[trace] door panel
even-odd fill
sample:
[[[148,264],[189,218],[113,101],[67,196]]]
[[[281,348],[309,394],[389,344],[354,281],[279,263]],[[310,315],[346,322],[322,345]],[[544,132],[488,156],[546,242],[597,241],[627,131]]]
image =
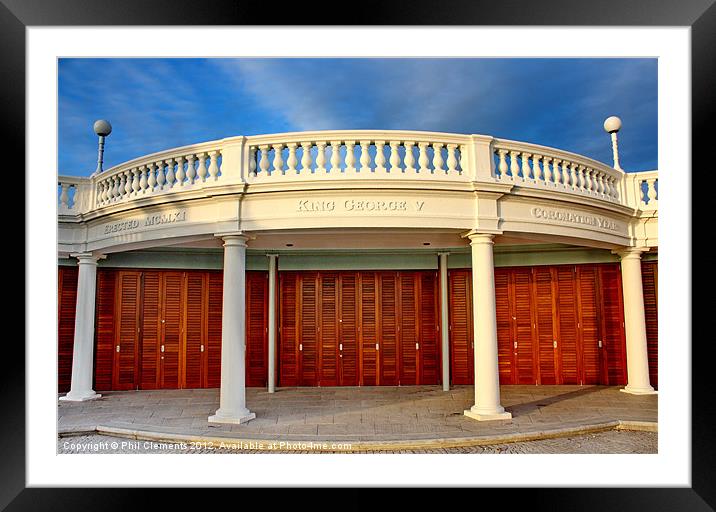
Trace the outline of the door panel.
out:
[[[621,283],[621,273],[619,264],[604,264],[599,266],[599,277],[601,296],[601,325],[603,348],[607,372],[607,381],[603,384],[614,385],[626,385],[626,365],[623,308],[623,301]]]
[[[379,326],[378,355],[380,362],[380,385],[394,386],[399,384],[398,323],[397,310],[398,306],[397,279],[395,273],[379,273],[378,277],[379,285],[379,308],[380,314],[378,318]]]
[[[360,359],[360,385],[372,386],[380,384],[380,363],[378,345],[379,341],[378,306],[378,277],[376,273],[364,272],[359,275],[360,286],[359,311]]]
[[[319,386],[336,386],[338,382],[338,361],[339,357],[338,322],[338,275],[334,273],[325,273],[321,272],[319,276],[320,296],[320,305],[318,309],[320,313],[318,349],[320,356],[320,371]]]
[[[182,343],[182,315],[183,293],[183,274],[179,272],[165,272],[162,277],[162,317],[161,328],[162,338],[160,342],[160,377],[161,387],[165,389],[175,389],[180,388],[180,354]]]
[[[136,361],[138,346],[140,303],[140,273],[123,271],[118,274],[116,327],[113,389],[120,390],[136,389]]]
[[[658,263],[651,261],[642,263],[642,276],[646,324],[650,382],[655,389],[658,389]]]
[[[221,368],[222,313],[223,303],[223,272],[207,272],[207,317],[206,340],[205,354],[206,364],[206,386],[210,388],[216,388],[220,386]]]
[[[115,312],[117,296],[116,290],[117,272],[109,269],[98,269],[97,276],[97,308],[95,357],[94,372],[94,390],[99,391],[108,391],[113,389],[113,383],[115,348]]]
[[[436,272],[431,271],[420,273],[419,290],[420,303],[419,320],[419,339],[420,343],[419,356],[419,383],[423,385],[433,385],[441,383],[440,348],[438,310],[438,300],[439,290]]]
[[[339,277],[339,301],[340,305],[339,334],[339,367],[338,384],[344,386],[355,386],[359,384],[358,345],[358,316],[357,305],[358,279],[355,273],[342,273]]]
[[[551,269],[546,267],[533,267],[534,281],[533,293],[534,301],[536,338],[538,349],[538,384],[556,384],[555,353],[554,342],[556,338],[554,330],[554,318],[553,314],[555,309],[553,291],[553,285],[554,281]]]
[[[448,309],[451,368],[450,375],[452,384],[459,385],[472,384],[474,379],[473,366],[472,315],[472,304],[471,275],[470,270],[450,270],[448,274],[448,297],[449,305]]]
[[[399,385],[414,385],[418,383],[418,331],[417,324],[418,320],[416,274],[411,272],[400,272],[398,276],[399,284],[399,304],[397,310],[399,314],[399,355],[396,356],[399,369]]]
[[[533,339],[535,332],[534,325],[536,316],[533,308],[532,285],[533,276],[530,268],[511,269],[512,277],[512,293],[513,339],[513,350],[516,342],[517,346],[515,353],[515,384],[535,384],[537,380],[538,345]]]
[[[317,272],[306,272],[299,276],[300,289],[299,306],[300,315],[299,320],[299,331],[300,335],[299,344],[299,386],[318,386],[318,341],[317,337],[318,325],[317,305],[318,306]]]
[[[578,333],[579,329],[577,311],[576,269],[572,266],[560,266],[555,268],[554,272],[556,276],[556,301],[557,305],[556,312],[557,321],[556,325],[557,353],[558,366],[556,374],[558,384],[581,384],[581,356],[578,346]]]
[[[58,391],[62,393],[70,391],[71,381],[74,340],[75,314],[76,307],[78,276],[78,267],[58,267]]]
[[[294,273],[279,273],[279,280],[280,285],[279,298],[280,307],[279,320],[280,329],[279,356],[279,381],[281,386],[298,386],[298,321],[297,317],[298,297],[298,275]]]
[[[504,269],[496,268],[495,274],[496,325],[498,346],[499,379],[501,384],[511,384],[515,383],[515,358],[516,354],[514,329],[513,328],[514,319],[511,310],[510,294],[511,280],[511,274],[508,269]]]
[[[206,331],[206,274],[198,272],[188,272],[186,279],[186,297],[184,315],[184,331],[185,335],[183,352],[184,356],[184,388],[198,388],[205,387],[205,362],[204,351],[206,343],[205,335]]]
[[[264,272],[246,272],[246,386],[267,386],[267,372],[268,342],[267,338],[268,328],[268,274]]]
[[[596,270],[593,266],[581,265],[577,267],[578,297],[578,307],[580,330],[580,341],[582,356],[582,378],[585,385],[598,384],[602,382],[601,354],[599,330],[598,297],[596,286]]]

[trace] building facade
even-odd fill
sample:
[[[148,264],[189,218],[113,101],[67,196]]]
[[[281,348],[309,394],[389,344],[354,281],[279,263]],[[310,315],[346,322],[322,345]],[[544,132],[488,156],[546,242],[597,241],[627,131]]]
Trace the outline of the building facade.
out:
[[[59,177],[58,224],[58,387],[65,400],[87,400],[111,390],[220,387],[220,408],[208,421],[236,423],[254,418],[245,401],[245,387],[350,386],[474,385],[475,405],[465,414],[479,420],[509,418],[500,402],[500,384],[598,384],[624,386],[629,393],[653,393],[657,383],[658,172],[628,173],[585,157],[557,149],[479,135],[373,130],[304,132],[229,138],[146,155],[86,178]]]

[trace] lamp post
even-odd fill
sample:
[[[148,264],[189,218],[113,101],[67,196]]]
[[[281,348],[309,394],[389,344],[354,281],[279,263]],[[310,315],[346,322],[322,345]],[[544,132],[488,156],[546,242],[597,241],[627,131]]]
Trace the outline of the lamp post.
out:
[[[102,172],[103,157],[105,138],[107,136],[111,133],[112,127],[108,120],[96,120],[93,126],[94,132],[98,135],[99,139],[98,156],[97,166],[96,170],[94,174],[98,174]]]
[[[606,119],[603,126],[605,131],[611,134],[612,146],[613,151],[614,169],[622,170],[620,166],[619,159],[617,141],[617,133],[620,129],[622,125],[621,118],[614,116],[612,116]]]

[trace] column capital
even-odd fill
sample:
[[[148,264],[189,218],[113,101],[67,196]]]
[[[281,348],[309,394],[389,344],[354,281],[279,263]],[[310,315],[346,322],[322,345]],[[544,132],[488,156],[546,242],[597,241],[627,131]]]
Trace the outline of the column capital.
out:
[[[494,244],[493,240],[495,235],[496,234],[475,231],[473,230],[463,235],[463,238],[468,238],[470,241],[470,245],[485,244]]]
[[[101,259],[105,259],[107,255],[101,254],[97,254],[90,252],[85,252],[81,253],[70,253],[70,257],[77,258],[79,264],[95,264]]]
[[[439,257],[440,256],[449,256],[450,254],[450,252],[448,251],[441,251],[437,253]]]
[[[640,260],[642,253],[646,252],[650,249],[642,247],[628,247],[610,251],[614,254],[619,256],[621,260],[634,259]]]
[[[235,232],[221,233],[215,233],[214,236],[223,240],[225,246],[246,246],[246,242],[254,238],[240,231]]]
[[[273,258],[278,258],[279,256],[279,254],[277,253],[266,253],[266,257],[270,259]]]

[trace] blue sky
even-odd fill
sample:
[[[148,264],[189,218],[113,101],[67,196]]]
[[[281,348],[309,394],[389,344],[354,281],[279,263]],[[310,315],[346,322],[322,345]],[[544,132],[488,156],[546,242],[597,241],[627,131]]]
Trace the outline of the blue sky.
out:
[[[105,147],[105,168],[154,151],[231,136],[306,130],[343,129],[401,129],[483,134],[562,148],[612,164],[611,142],[601,125],[606,117],[617,114],[624,123],[619,135],[620,163],[626,171],[657,170],[657,59],[311,59],[60,59],[58,82],[58,170],[61,175],[89,176],[96,167],[97,138],[91,129],[96,118],[108,119],[114,127]]]

